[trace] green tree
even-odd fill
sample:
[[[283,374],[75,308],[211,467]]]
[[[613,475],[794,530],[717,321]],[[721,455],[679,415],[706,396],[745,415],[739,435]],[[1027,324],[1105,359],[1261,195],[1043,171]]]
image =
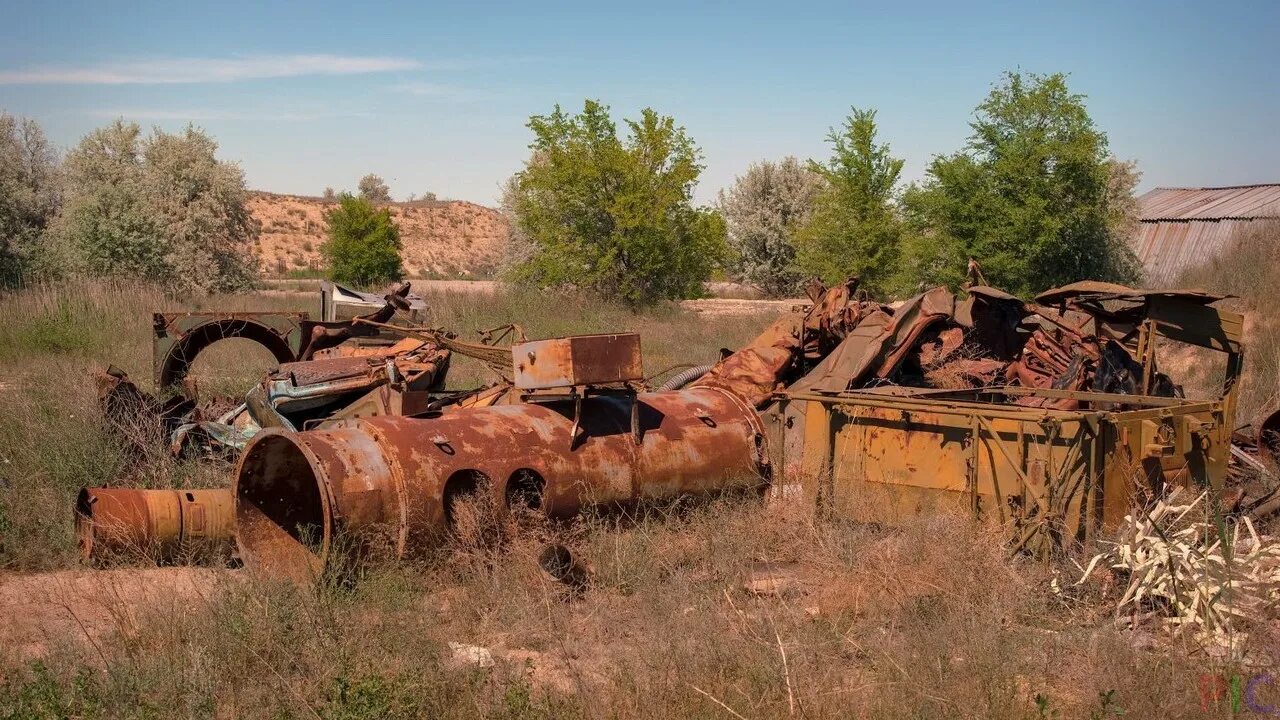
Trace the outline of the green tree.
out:
[[[807,223],[817,196],[825,186],[822,177],[793,157],[787,157],[778,162],[765,161],[751,165],[743,176],[737,178],[731,189],[720,191],[718,206],[726,221],[729,250],[728,268],[733,279],[755,286],[771,297],[795,292],[804,276],[795,267],[795,231]]]
[[[0,112],[0,288],[19,283],[30,270],[40,248],[43,234],[56,213],[59,203],[57,157],[37,123]]]
[[[819,276],[830,284],[857,275],[868,290],[879,293],[887,291],[899,257],[904,225],[894,207],[895,190],[903,165],[903,160],[892,157],[888,144],[876,144],[877,128],[874,110],[853,109],[840,130],[832,129],[827,138],[833,153],[826,163],[809,162],[810,169],[825,179],[826,189],[817,196],[810,220],[797,234],[798,266],[807,273]]]
[[[377,285],[400,279],[403,275],[400,251],[402,247],[399,230],[393,221],[388,209],[377,209],[369,200],[343,193],[339,198],[339,205],[327,214],[328,238],[319,249],[328,262],[331,276],[335,281],[363,286]]]
[[[170,134],[157,130],[144,139],[137,124],[119,121],[88,134],[68,155],[65,164],[65,202],[53,230],[58,245],[57,261],[85,272],[150,279],[180,292],[225,292],[249,287],[258,271],[253,249],[258,228],[246,208],[247,193],[242,172],[235,164],[216,160],[216,143],[202,131],[190,126],[180,133]]]
[[[970,139],[963,151],[933,159],[923,184],[906,192],[904,203],[921,234],[912,240],[905,269],[908,274],[929,281],[960,283],[969,257],[979,262],[988,281],[1013,292],[1028,294],[1056,285],[1087,278],[1133,281],[1135,266],[1123,236],[1120,206],[1133,183],[1121,175],[1113,182],[1106,135],[1094,126],[1081,95],[1070,92],[1064,75],[1007,73],[976,110]]]
[[[570,117],[558,105],[550,115],[530,117],[529,127],[535,134],[530,161],[512,178],[504,194],[504,209],[515,222],[513,253],[520,257],[509,274],[513,279],[538,285],[587,288],[634,304],[699,295],[704,281],[723,254],[725,226],[718,213],[692,206],[692,192],[702,168],[700,150],[674,121],[646,108],[638,121],[627,121],[628,136],[621,140],[607,107],[589,99],[580,114]]]

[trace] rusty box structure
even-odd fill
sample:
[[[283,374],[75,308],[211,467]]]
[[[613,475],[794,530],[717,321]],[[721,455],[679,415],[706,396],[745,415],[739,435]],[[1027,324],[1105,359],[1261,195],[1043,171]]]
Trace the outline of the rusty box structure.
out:
[[[522,390],[542,390],[633,382],[643,379],[639,334],[633,333],[585,335],[532,341],[514,344],[511,349],[513,361],[515,387]]]
[[[961,508],[1016,527],[1015,547],[1034,551],[1092,539],[1097,530],[1117,527],[1133,507],[1175,485],[1220,489],[1227,473],[1242,357],[1242,318],[1239,314],[1171,297],[1151,299],[1148,319],[1136,337],[1135,357],[1145,357],[1161,337],[1225,354],[1225,380],[1220,396],[1205,400],[1010,386],[957,390],[887,386],[837,392],[780,391],[764,413],[777,480],[772,492],[775,499],[813,502],[829,515],[892,525],[928,509]],[[1066,399],[1073,409],[1060,409]]]

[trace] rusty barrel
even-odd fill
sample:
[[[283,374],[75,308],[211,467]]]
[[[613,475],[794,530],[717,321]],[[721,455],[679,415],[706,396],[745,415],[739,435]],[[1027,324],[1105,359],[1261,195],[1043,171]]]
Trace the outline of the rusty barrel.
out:
[[[398,558],[441,542],[450,529],[455,501],[477,492],[489,493],[499,508],[529,507],[555,517],[570,516],[586,506],[763,488],[769,473],[760,416],[734,394],[717,388],[693,388],[680,391],[586,397],[577,405],[570,400],[463,409],[424,419],[389,416],[347,420],[327,429],[294,433],[269,430],[255,436],[242,454],[235,477],[237,540],[245,564],[271,575],[307,581],[324,567],[339,536],[376,549]]]
[[[110,488],[83,488],[77,496],[75,526],[81,557],[87,560],[113,553],[143,555],[158,558],[170,557],[184,549],[194,549],[202,545],[208,548],[230,543],[235,534],[234,497],[230,489],[199,490],[165,490]]]

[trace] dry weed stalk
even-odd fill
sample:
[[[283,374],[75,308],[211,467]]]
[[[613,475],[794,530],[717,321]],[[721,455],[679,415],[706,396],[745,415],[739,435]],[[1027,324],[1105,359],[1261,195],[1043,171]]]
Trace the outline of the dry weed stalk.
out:
[[[1179,502],[1183,492],[1179,488],[1147,512],[1129,515],[1116,543],[1090,561],[1077,585],[1086,581],[1098,566],[1104,564],[1129,576],[1128,584],[1116,607],[1118,613],[1130,609],[1134,614],[1147,608],[1166,614],[1163,622],[1174,630],[1190,632],[1208,647],[1233,654],[1243,647],[1247,626],[1270,618],[1280,602],[1280,544],[1270,537],[1259,535],[1249,517],[1242,517],[1228,528],[1227,520],[1210,512],[1207,491],[1188,503]]]

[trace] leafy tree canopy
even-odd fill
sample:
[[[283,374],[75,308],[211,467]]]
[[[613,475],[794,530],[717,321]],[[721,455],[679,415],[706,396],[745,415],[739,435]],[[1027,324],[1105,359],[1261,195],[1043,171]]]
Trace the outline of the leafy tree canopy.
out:
[[[402,247],[399,231],[387,209],[378,209],[366,198],[344,194],[339,197],[339,205],[327,213],[328,239],[319,249],[329,264],[331,277],[336,281],[364,287],[384,284],[402,278],[403,272],[400,251]]]
[[[1008,73],[976,109],[970,138],[963,151],[933,159],[925,183],[906,192],[904,202],[920,233],[912,238],[906,270],[924,281],[961,282],[968,257],[979,261],[987,281],[1017,293],[1030,294],[1046,288],[1085,278],[1132,281],[1136,268],[1112,204],[1124,199],[1108,189],[1114,169],[1109,165],[1106,135],[1094,127],[1081,95],[1070,92],[1064,75]]]
[[[807,273],[832,283],[854,276],[860,277],[863,286],[875,293],[886,293],[894,275],[900,252],[903,224],[894,209],[895,190],[904,161],[893,157],[887,144],[878,143],[875,110],[854,108],[840,130],[832,129],[828,137],[833,153],[825,163],[810,161],[809,168],[824,180],[825,189],[818,194],[810,220],[797,234],[798,266]]]
[[[796,251],[794,237],[797,230],[808,222],[816,198],[825,186],[823,178],[792,156],[777,162],[765,161],[751,165],[743,176],[737,178],[733,186],[719,195],[719,208],[725,219],[730,253],[728,265],[733,279],[757,287],[769,296],[780,296],[795,292],[804,276],[795,266]]]
[[[179,133],[170,134],[157,130],[144,139],[137,124],[119,121],[88,134],[68,155],[65,164],[65,203],[53,231],[56,246],[50,254],[70,266],[93,273],[137,277],[159,282],[178,292],[225,292],[250,286],[258,270],[252,247],[258,230],[246,207],[247,194],[242,171],[234,164],[216,160],[216,143],[206,133],[191,126]]]
[[[42,235],[57,211],[59,200],[57,157],[37,123],[0,112],[0,287],[15,285],[32,269]]]
[[[512,278],[538,285],[587,288],[637,304],[696,295],[723,252],[725,229],[719,214],[692,206],[692,192],[703,166],[697,146],[672,119],[645,108],[639,120],[626,120],[627,136],[621,139],[607,107],[589,99],[580,114],[570,116],[557,105],[551,115],[533,116],[528,124],[535,136],[530,160],[508,185],[503,204],[514,221],[521,246],[515,250],[524,258],[511,269]]]

